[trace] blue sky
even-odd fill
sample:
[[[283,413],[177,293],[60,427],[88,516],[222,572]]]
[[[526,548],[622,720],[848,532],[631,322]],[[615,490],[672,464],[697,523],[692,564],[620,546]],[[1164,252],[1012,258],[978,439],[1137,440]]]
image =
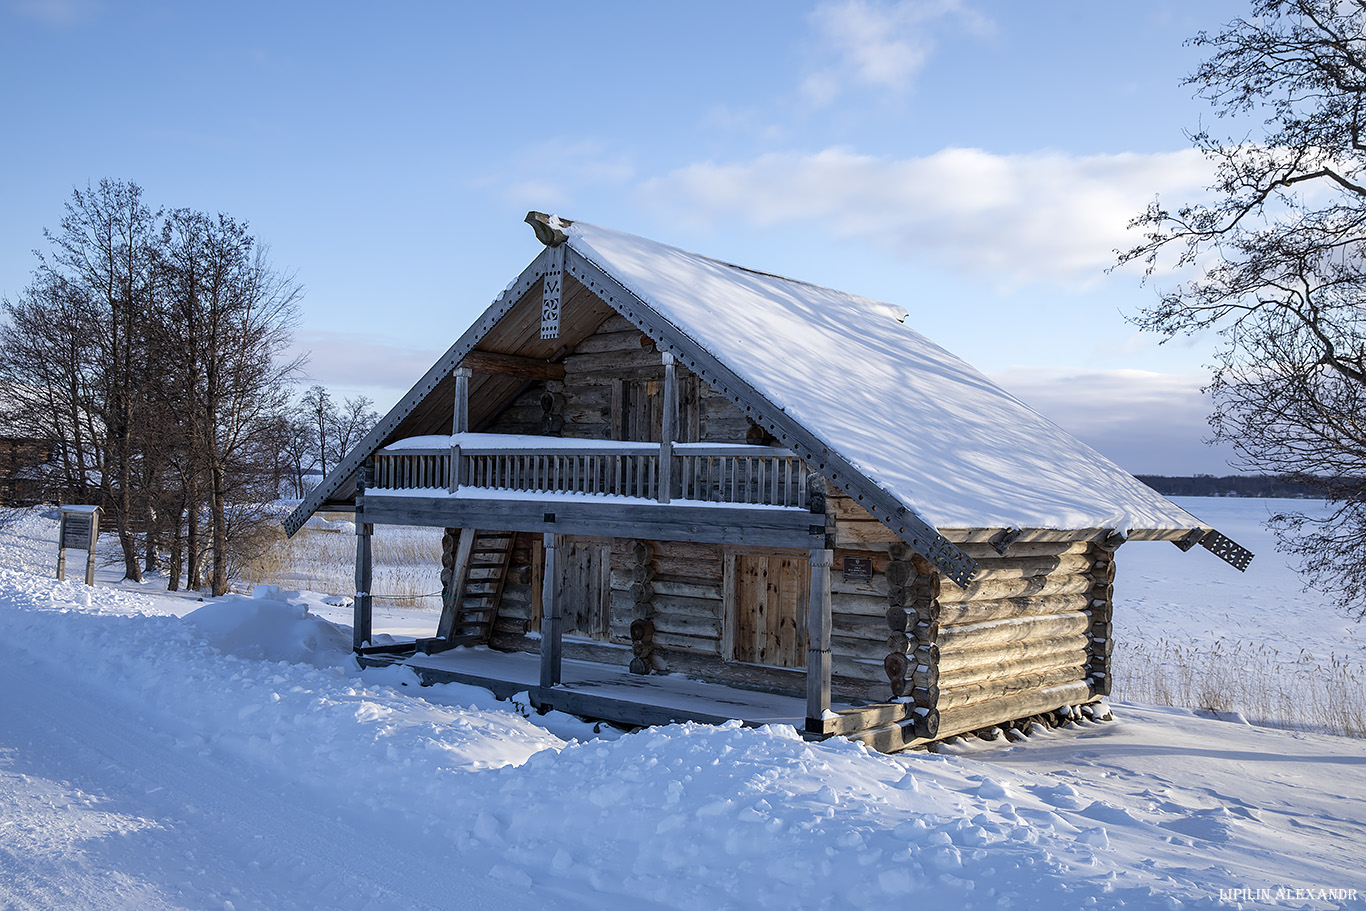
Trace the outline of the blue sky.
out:
[[[1204,447],[1206,405],[1199,392],[1217,339],[1206,337],[1158,345],[1123,319],[1154,298],[1135,271],[1105,274],[1129,218],[1157,193],[1172,202],[1199,194],[1208,173],[1183,136],[1211,114],[1179,81],[1199,60],[1184,40],[1243,13],[1245,4],[1215,0],[1128,4],[951,0],[640,3],[239,2],[223,4],[113,0],[0,0],[0,294],[13,297],[28,282],[44,227],[56,225],[72,187],[108,177],[137,181],[154,203],[227,212],[245,221],[306,288],[298,344],[311,352],[310,375],[344,394],[366,393],[387,409],[540,249],[522,218],[530,208],[597,223],[750,266],[894,302],[911,311],[909,322],[1135,473],[1225,473],[1227,453]]]

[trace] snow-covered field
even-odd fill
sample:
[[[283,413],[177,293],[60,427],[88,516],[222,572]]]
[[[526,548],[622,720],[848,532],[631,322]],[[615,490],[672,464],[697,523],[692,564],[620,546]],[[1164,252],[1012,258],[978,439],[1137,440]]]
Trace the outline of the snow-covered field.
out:
[[[1366,908],[1366,741],[1210,719],[1191,710],[1116,703],[1116,721],[1041,732],[1021,744],[961,742],[937,754],[881,756],[845,741],[805,744],[790,730],[678,725],[621,736],[555,713],[538,718],[470,686],[419,687],[401,670],[359,671],[349,655],[345,611],[310,593],[200,601],[115,582],[108,568],[96,588],[53,580],[55,522],[33,513],[0,536],[0,625],[7,643],[0,676],[0,909],[114,909],[725,908]],[[1360,670],[1364,632],[1300,590],[1256,526],[1266,501],[1202,500],[1183,504],[1260,554],[1246,578],[1201,551],[1183,555],[1169,544],[1125,545],[1117,588],[1119,636],[1138,640],[1158,662],[1162,642],[1243,642],[1336,657]],[[422,622],[422,611],[388,617],[394,631]]]

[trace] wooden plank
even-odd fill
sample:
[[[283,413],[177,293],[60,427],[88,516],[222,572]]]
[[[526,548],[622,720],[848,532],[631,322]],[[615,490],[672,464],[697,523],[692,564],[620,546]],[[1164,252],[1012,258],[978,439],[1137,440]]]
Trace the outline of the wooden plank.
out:
[[[485,350],[476,348],[465,355],[460,362],[460,366],[480,373],[543,380],[561,380],[565,378],[566,368],[564,363]]]
[[[447,527],[490,527],[524,531],[543,531],[550,527],[562,533],[622,537],[653,540],[682,540],[789,547],[806,542],[810,514],[803,510],[761,507],[721,507],[619,503],[602,498],[602,502],[572,502],[564,500],[504,500],[469,497],[380,496],[367,496],[367,506],[374,521],[389,524]]]

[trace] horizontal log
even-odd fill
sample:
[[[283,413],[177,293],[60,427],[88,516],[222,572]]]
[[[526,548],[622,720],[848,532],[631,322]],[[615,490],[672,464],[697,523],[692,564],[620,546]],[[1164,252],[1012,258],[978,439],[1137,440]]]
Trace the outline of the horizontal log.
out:
[[[875,617],[846,614],[832,614],[831,623],[832,629],[835,633],[874,642],[881,642],[887,634],[888,630],[885,624]]]
[[[721,621],[714,617],[706,617],[676,613],[665,613],[657,610],[651,618],[655,632],[654,638],[663,641],[663,634],[685,635],[699,639],[716,640],[716,644],[708,647],[709,650],[719,650],[719,641],[721,630]]]
[[[679,541],[640,541],[627,538],[615,538],[612,543],[612,552],[616,554],[629,555],[634,563],[642,562],[638,549],[638,545],[648,550],[645,562],[659,558],[675,558],[683,560],[703,560],[720,559],[722,552],[720,547],[714,544]]]
[[[835,558],[831,581],[831,593],[858,595],[864,595],[879,598],[886,604],[889,588],[884,575],[875,573],[870,581],[862,582],[845,582],[842,575],[840,558]]]
[[[1092,560],[1086,553],[1056,556],[1014,557],[999,557],[995,560],[984,559],[979,562],[979,570],[973,581],[1000,580],[1086,573],[1092,568]]]
[[[831,654],[832,673],[848,679],[863,681],[872,684],[885,696],[885,689],[888,684],[888,679],[882,665],[882,658],[879,654],[863,658],[856,658]]]
[[[590,377],[600,380],[607,381],[633,369],[657,371],[659,378],[663,378],[663,365],[658,353],[637,347],[580,353],[576,352],[565,357],[563,362],[568,374],[567,381],[585,382]]]
[[[657,576],[702,580],[719,583],[723,580],[724,572],[723,561],[718,549],[716,554],[709,558],[700,558],[685,556],[675,556],[667,552],[658,552],[652,563]]]
[[[1012,598],[944,604],[939,604],[939,622],[945,627],[1018,617],[1053,614],[1086,610],[1092,606],[1090,597],[1085,593]]]
[[[1013,697],[1063,684],[1085,681],[1087,674],[1084,666],[1079,665],[1051,669],[1044,671],[948,687],[941,678],[936,706],[941,712],[989,701]]]
[[[665,650],[665,656],[668,661],[671,653],[675,649],[702,655],[719,656],[719,639],[714,636],[695,636],[668,631],[658,627],[653,640],[657,647]]]
[[[545,360],[478,350],[472,350],[462,359],[460,366],[469,368],[478,373],[546,380],[557,379],[564,379],[566,371],[564,363],[553,363]]]
[[[900,540],[894,532],[876,520],[865,521],[837,520],[835,527],[835,543],[837,547],[862,547],[872,544],[893,544]]]
[[[984,543],[959,543],[959,548],[966,555],[979,562],[997,560],[1004,558],[1054,557],[1087,553],[1091,545],[1089,541],[1028,541],[1022,542],[1017,540],[1008,547],[1004,556],[999,552],[994,544]]]
[[[983,648],[1007,642],[1083,634],[1090,628],[1091,618],[1086,614],[1078,611],[1060,614],[1011,618],[942,628],[938,640],[942,654],[952,651]]]
[[[1080,704],[1091,700],[1090,687],[1085,681],[1074,681],[940,712],[939,737],[945,737],[968,732],[1056,709],[1063,706]]]
[[[941,604],[994,600],[1026,596],[1035,596],[1089,592],[1092,587],[1091,581],[1083,575],[1060,575],[1009,579],[993,579],[972,582],[964,589],[951,584],[942,586],[939,596]]]
[[[611,331],[606,331],[601,328],[596,332],[583,340],[575,347],[575,354],[594,354],[617,351],[639,350],[640,332],[628,323],[628,328]]]
[[[888,606],[886,598],[869,594],[852,594],[837,592],[831,594],[831,606],[832,614],[843,614],[855,616],[879,618],[885,616]]]
[[[666,614],[705,618],[710,618],[719,622],[722,616],[722,605],[719,600],[662,594],[657,592],[650,604],[655,615]]]
[[[942,674],[949,674],[965,668],[987,666],[1070,650],[1079,649],[1086,650],[1090,644],[1085,634],[1042,638],[1033,638],[1020,641],[1004,642],[991,647],[971,650],[963,649],[945,649],[941,651],[935,646],[935,654],[924,657],[936,659]],[[921,657],[920,663],[933,663]]]
[[[1070,648],[1036,654],[1021,658],[977,664],[946,670],[939,666],[919,665],[911,669],[911,680],[916,685],[927,685],[935,682],[942,688],[952,688],[1052,671],[1061,668],[1081,668],[1092,658],[1084,647],[1078,645]]]

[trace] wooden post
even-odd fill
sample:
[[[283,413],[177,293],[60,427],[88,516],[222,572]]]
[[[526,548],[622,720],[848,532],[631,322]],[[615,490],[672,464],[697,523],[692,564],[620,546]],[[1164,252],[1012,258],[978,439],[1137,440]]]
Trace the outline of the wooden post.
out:
[[[469,382],[472,376],[472,370],[467,367],[456,367],[453,371],[456,386],[453,410],[452,435],[469,432]],[[457,490],[460,484],[460,444],[454,440],[451,447],[448,489],[453,493]]]
[[[666,351],[661,354],[665,370],[663,391],[658,500],[662,503],[668,503],[671,498],[673,471],[673,444],[678,434],[678,401],[676,371],[676,360],[672,354]]]
[[[810,579],[810,591],[807,622],[808,642],[807,677],[807,708],[808,730],[823,730],[823,717],[830,707],[831,693],[831,668],[832,598],[831,591],[833,550],[823,546],[809,549]]]
[[[90,541],[88,549],[85,576],[85,585],[93,587],[95,582],[95,566],[96,544],[98,538],[101,510],[97,507],[91,514]]]
[[[364,521],[364,495],[373,465],[368,459],[357,471],[356,492],[356,511],[355,515],[357,542],[355,570],[356,593],[353,608],[353,648],[358,651],[372,638],[372,603],[370,591],[372,584],[372,566],[371,537],[374,527]]]
[[[830,516],[827,512],[824,477],[813,475],[809,480],[808,508],[810,513],[809,584],[809,597],[807,621],[808,648],[807,671],[807,731],[824,733],[824,716],[830,707],[831,671],[833,537]]]
[[[557,535],[547,531],[543,536],[544,566],[542,576],[542,598],[543,610],[540,651],[541,656],[540,683],[541,688],[549,688],[561,682],[562,622],[562,603],[557,591],[558,570],[556,565]]]

